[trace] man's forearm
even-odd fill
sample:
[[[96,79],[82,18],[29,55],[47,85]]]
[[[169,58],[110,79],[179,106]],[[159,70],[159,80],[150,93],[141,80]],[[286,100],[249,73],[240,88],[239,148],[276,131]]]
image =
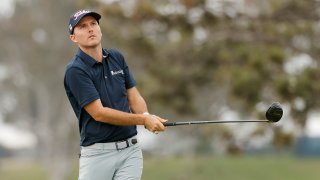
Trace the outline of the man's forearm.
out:
[[[92,118],[96,120],[96,121],[103,122],[115,125],[125,125],[123,126],[130,125],[144,125],[146,117],[144,115],[140,114],[135,114],[124,112],[103,106],[100,99],[98,99],[94,101],[85,106],[84,109],[90,114]]]
[[[145,123],[145,116],[141,114],[136,114],[128,113],[105,107],[101,109],[99,114],[95,117],[93,118],[97,121],[111,124],[116,125],[121,125],[125,126],[130,125],[144,125]]]
[[[144,99],[140,94],[136,88],[132,88],[128,90],[128,100],[131,111],[136,114],[140,114],[144,113],[148,111],[147,106],[147,105]]]
[[[147,106],[146,103],[142,97],[140,96],[141,97],[137,98],[137,100],[133,102],[130,102],[129,106],[130,104],[130,107],[131,111],[136,114],[142,114],[146,112],[148,112]]]

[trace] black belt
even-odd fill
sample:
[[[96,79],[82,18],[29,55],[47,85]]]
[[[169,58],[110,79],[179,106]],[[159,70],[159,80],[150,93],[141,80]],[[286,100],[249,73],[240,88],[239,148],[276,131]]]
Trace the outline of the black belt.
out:
[[[91,147],[98,147],[102,149],[110,149],[121,150],[129,147],[133,145],[138,143],[137,136],[134,136],[125,140],[114,142],[100,143],[96,143],[92,145],[89,146]]]

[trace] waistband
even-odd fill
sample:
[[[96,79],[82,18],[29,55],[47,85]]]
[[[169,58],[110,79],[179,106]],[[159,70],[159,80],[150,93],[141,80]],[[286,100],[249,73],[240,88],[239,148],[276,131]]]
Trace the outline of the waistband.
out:
[[[96,143],[92,145],[86,147],[88,147],[103,149],[118,150],[121,150],[129,147],[133,145],[138,143],[137,137],[136,135],[132,137],[125,140],[115,142],[103,143]]]

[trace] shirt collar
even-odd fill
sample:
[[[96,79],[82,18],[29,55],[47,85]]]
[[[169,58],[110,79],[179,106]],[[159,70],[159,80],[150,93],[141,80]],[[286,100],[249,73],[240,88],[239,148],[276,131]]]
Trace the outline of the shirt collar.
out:
[[[108,56],[109,54],[107,50],[105,49],[104,48],[102,52],[103,54],[103,58],[109,57]]]
[[[82,59],[84,63],[91,67],[98,63],[100,62],[98,62],[90,56],[84,52],[79,48],[77,53],[76,55]],[[105,58],[110,54],[104,49],[102,50],[103,56],[103,58]]]

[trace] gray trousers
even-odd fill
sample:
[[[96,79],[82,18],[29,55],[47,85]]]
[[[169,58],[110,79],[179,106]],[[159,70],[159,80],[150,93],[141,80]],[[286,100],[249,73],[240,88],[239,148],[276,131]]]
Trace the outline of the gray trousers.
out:
[[[89,146],[85,147],[81,147],[81,153],[79,165],[79,180],[140,180],[141,178],[143,167],[143,160],[142,151],[138,143],[124,149],[118,150],[114,148],[105,147],[103,142]]]

